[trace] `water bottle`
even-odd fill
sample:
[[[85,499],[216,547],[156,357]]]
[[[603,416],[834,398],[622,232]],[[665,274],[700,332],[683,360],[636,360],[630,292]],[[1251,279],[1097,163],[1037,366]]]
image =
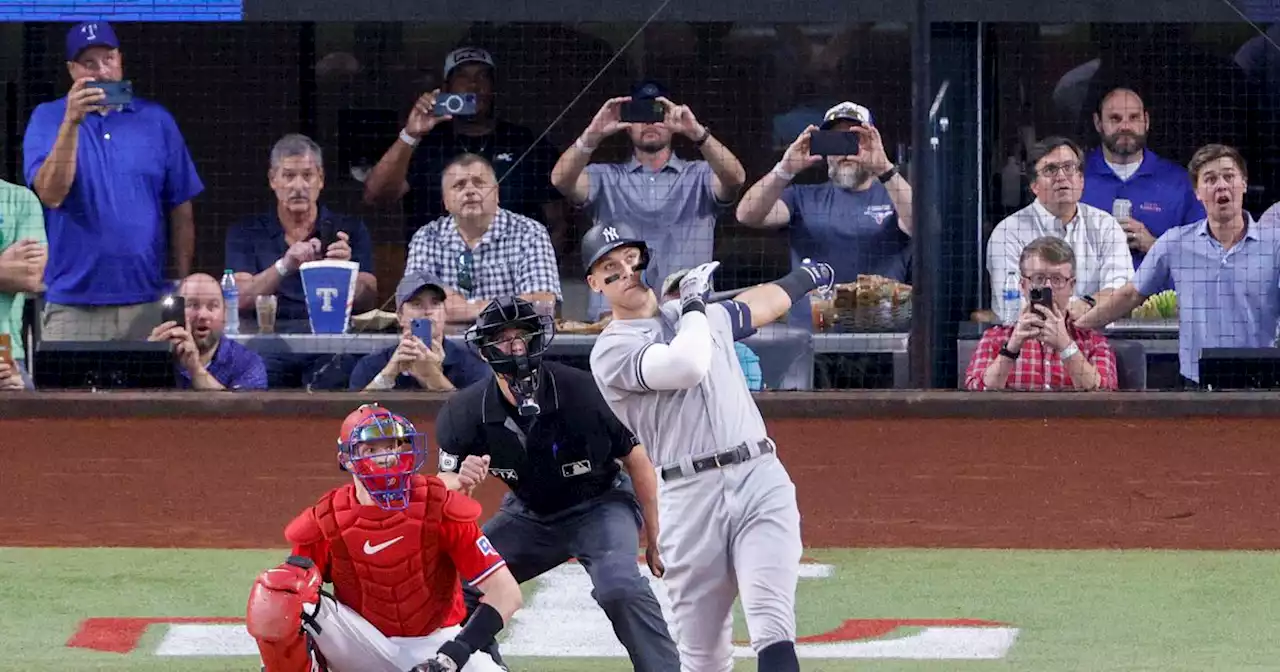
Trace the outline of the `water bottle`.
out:
[[[235,335],[239,333],[239,294],[232,269],[225,269],[220,283],[223,295],[225,307],[225,315],[224,334]]]
[[[1002,292],[1003,311],[1000,315],[1001,323],[1008,325],[1014,324],[1017,320],[1021,309],[1021,292],[1018,270],[1009,270],[1006,275]]]

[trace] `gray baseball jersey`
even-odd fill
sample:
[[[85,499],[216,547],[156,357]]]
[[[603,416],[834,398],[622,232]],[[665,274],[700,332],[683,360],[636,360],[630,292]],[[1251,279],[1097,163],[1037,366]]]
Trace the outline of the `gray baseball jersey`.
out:
[[[747,384],[734,347],[735,338],[752,332],[749,315],[741,304],[728,301],[707,306],[706,313],[712,334],[713,354],[709,372],[700,384],[687,390],[651,390],[645,385],[640,366],[642,354],[652,344],[668,344],[675,336],[680,314],[680,303],[674,300],[662,305],[659,314],[654,318],[612,321],[598,337],[591,354],[591,369],[606,401],[615,414],[646,447],[655,465],[672,465],[681,458],[718,452],[745,442],[756,442],[766,436],[765,425]]]

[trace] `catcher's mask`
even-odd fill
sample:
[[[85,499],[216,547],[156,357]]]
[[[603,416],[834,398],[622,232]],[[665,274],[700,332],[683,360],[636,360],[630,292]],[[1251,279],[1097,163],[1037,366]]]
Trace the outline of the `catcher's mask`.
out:
[[[364,404],[348,415],[344,422],[338,440],[339,462],[342,469],[352,472],[378,506],[385,510],[402,510],[408,507],[412,475],[419,470],[426,460],[426,437],[405,417],[374,404]]]
[[[489,303],[466,333],[466,341],[475,347],[497,375],[502,376],[515,398],[516,406],[522,416],[536,415],[541,411],[536,399],[540,366],[544,354],[554,336],[554,322],[552,317],[539,314],[532,303],[518,297],[499,297]]]

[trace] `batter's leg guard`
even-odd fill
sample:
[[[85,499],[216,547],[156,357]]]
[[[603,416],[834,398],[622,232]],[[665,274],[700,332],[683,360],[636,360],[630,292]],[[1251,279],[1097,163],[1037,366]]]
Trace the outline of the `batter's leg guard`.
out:
[[[794,643],[790,641],[779,641],[765,647],[757,653],[757,671],[762,672],[800,672],[800,669]]]

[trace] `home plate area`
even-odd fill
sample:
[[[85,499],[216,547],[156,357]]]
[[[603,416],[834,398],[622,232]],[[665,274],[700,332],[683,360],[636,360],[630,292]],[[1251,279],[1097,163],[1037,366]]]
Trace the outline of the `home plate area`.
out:
[[[1019,629],[1001,623],[972,619],[850,619],[831,632],[799,638],[797,652],[801,658],[847,658],[985,660],[1004,658],[1016,639]],[[568,563],[538,578],[537,589],[514,619],[502,644],[503,655],[515,657],[626,657],[625,651],[618,641],[602,609],[592,600],[590,578],[577,563]],[[161,656],[254,656],[258,651],[241,623],[171,623],[154,653]],[[801,568],[801,579],[822,579],[832,576],[833,566],[806,562]],[[661,580],[648,578],[670,623],[669,599]],[[741,658],[755,657],[749,646],[736,646],[735,655]],[[901,628],[910,629],[894,638],[893,634]],[[641,566],[641,574],[649,578],[648,568]]]

